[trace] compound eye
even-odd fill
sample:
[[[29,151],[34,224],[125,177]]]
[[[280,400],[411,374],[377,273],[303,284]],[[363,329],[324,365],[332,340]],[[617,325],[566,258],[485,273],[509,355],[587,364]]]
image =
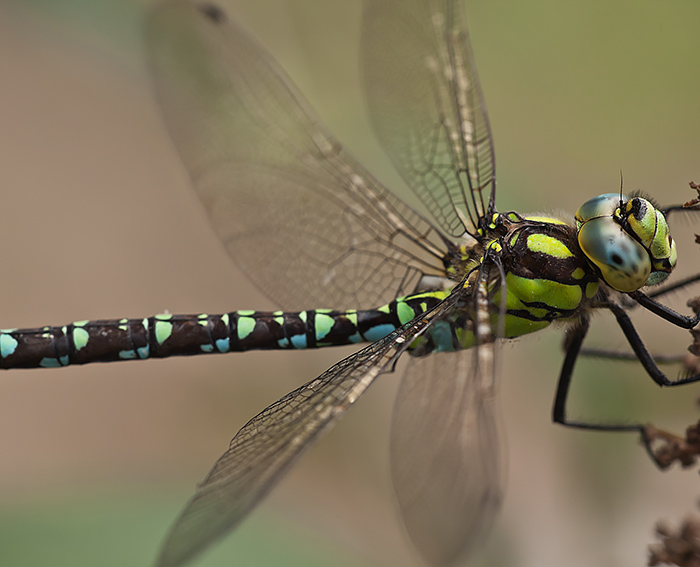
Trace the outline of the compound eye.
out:
[[[598,217],[587,221],[580,227],[578,235],[579,245],[588,258],[598,267],[605,282],[614,289],[623,292],[632,292],[642,287],[647,283],[651,270],[651,263],[648,253],[645,248],[628,234],[610,217]]]
[[[578,209],[575,216],[578,228],[591,219],[606,216],[613,216],[614,212],[620,207],[621,203],[627,202],[627,197],[618,193],[609,193],[600,195],[588,200],[582,205]]]
[[[655,285],[665,280],[676,265],[676,248],[665,217],[662,212],[658,210],[647,200],[636,196],[626,204],[623,221],[630,232],[648,251],[652,261],[652,272],[646,285]]]

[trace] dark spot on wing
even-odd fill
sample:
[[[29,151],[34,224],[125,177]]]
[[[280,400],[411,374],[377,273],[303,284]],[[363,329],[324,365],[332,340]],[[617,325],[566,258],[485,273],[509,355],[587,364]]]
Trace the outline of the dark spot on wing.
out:
[[[213,4],[207,3],[203,3],[198,5],[198,10],[213,22],[218,23],[222,23],[226,21],[226,15],[224,11],[218,6]]]

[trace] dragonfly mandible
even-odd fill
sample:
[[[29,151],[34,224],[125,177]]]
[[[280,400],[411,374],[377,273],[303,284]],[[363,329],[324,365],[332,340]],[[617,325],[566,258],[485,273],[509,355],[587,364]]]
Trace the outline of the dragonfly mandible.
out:
[[[612,311],[645,368],[658,384],[669,385],[695,380],[693,375],[672,383],[656,367],[630,323],[619,292],[678,326],[693,327],[698,319],[673,313],[637,290],[647,283],[661,283],[675,265],[675,251],[663,213],[644,197],[610,193],[586,202],[571,225],[554,218],[496,212],[495,167],[490,129],[467,38],[462,6],[455,2],[367,2],[363,39],[371,112],[382,143],[431,216],[416,214],[349,156],[321,124],[275,62],[219,9],[210,4],[174,1],[155,11],[148,31],[159,99],[169,128],[212,223],[231,256],[270,297],[290,311],[314,304],[333,309],[267,313],[238,311],[222,315],[158,316],[148,318],[81,322],[32,330],[6,330],[0,334],[0,365],[9,368],[74,364],[265,348],[307,348],[367,342],[371,344],[263,411],[241,430],[183,513],[161,555],[160,565],[180,565],[241,520],[311,441],[338,419],[379,375],[392,369],[398,357],[407,351],[414,356],[397,401],[392,450],[394,479],[405,524],[421,554],[432,564],[445,565],[465,555],[488,527],[501,498],[492,409],[498,338],[512,338],[544,328],[556,320],[572,320],[572,331],[555,405],[555,419],[576,427],[640,431],[640,425],[612,426],[565,421],[564,403],[574,363],[587,329],[589,311],[598,308]]]

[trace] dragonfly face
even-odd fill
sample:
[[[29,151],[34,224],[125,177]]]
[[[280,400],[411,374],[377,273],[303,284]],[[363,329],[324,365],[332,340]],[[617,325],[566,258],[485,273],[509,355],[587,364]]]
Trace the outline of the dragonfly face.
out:
[[[664,215],[649,200],[639,197],[629,199],[619,194],[604,194],[589,200],[580,207],[575,216],[578,229],[578,239],[582,250],[598,269],[604,281],[615,290],[625,292],[635,291],[646,285],[657,285],[666,279],[676,265],[676,248]]]

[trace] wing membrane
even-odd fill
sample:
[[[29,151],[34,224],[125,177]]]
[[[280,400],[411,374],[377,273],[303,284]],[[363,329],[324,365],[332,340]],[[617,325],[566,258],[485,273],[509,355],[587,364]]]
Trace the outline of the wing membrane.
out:
[[[413,290],[423,272],[440,274],[443,241],[431,225],[381,185],[343,150],[317,119],[294,86],[268,53],[217,8],[176,0],[155,9],[148,24],[147,39],[158,99],[168,128],[209,217],[228,253],[269,297],[286,309],[321,307],[345,308],[374,306]]]
[[[501,322],[492,327],[488,286],[490,267],[484,267],[461,297],[457,313],[474,313],[473,321],[467,321],[464,331],[473,330],[476,345],[468,350],[437,354],[413,360],[401,383],[394,410],[392,426],[391,461],[392,478],[405,527],[417,549],[430,564],[436,566],[453,565],[467,557],[489,531],[500,505],[502,495],[495,401],[497,359],[495,353],[497,336],[502,336]]]
[[[317,378],[294,391],[266,409],[246,424],[233,439],[228,450],[217,462],[173,526],[167,538],[157,564],[158,567],[174,567],[182,565],[237,525],[268,492],[307,447],[324,431],[333,425],[382,372],[390,368],[411,342],[428,328],[436,318],[446,316],[452,309],[458,295],[454,293],[432,310],[332,367]]]
[[[480,219],[494,211],[495,185],[495,159],[488,119],[467,34],[462,2],[446,0],[366,0],[363,22],[362,58],[369,109],[377,135],[397,168],[443,229],[450,235],[458,236],[466,231],[473,235]]]
[[[413,359],[402,380],[394,410],[392,426],[391,465],[392,478],[404,524],[416,548],[431,565],[451,565],[471,552],[489,531],[501,502],[502,490],[493,389],[482,383],[484,377],[479,369],[476,349],[454,353],[440,353],[419,359]],[[494,345],[485,345],[480,348],[490,348]]]

